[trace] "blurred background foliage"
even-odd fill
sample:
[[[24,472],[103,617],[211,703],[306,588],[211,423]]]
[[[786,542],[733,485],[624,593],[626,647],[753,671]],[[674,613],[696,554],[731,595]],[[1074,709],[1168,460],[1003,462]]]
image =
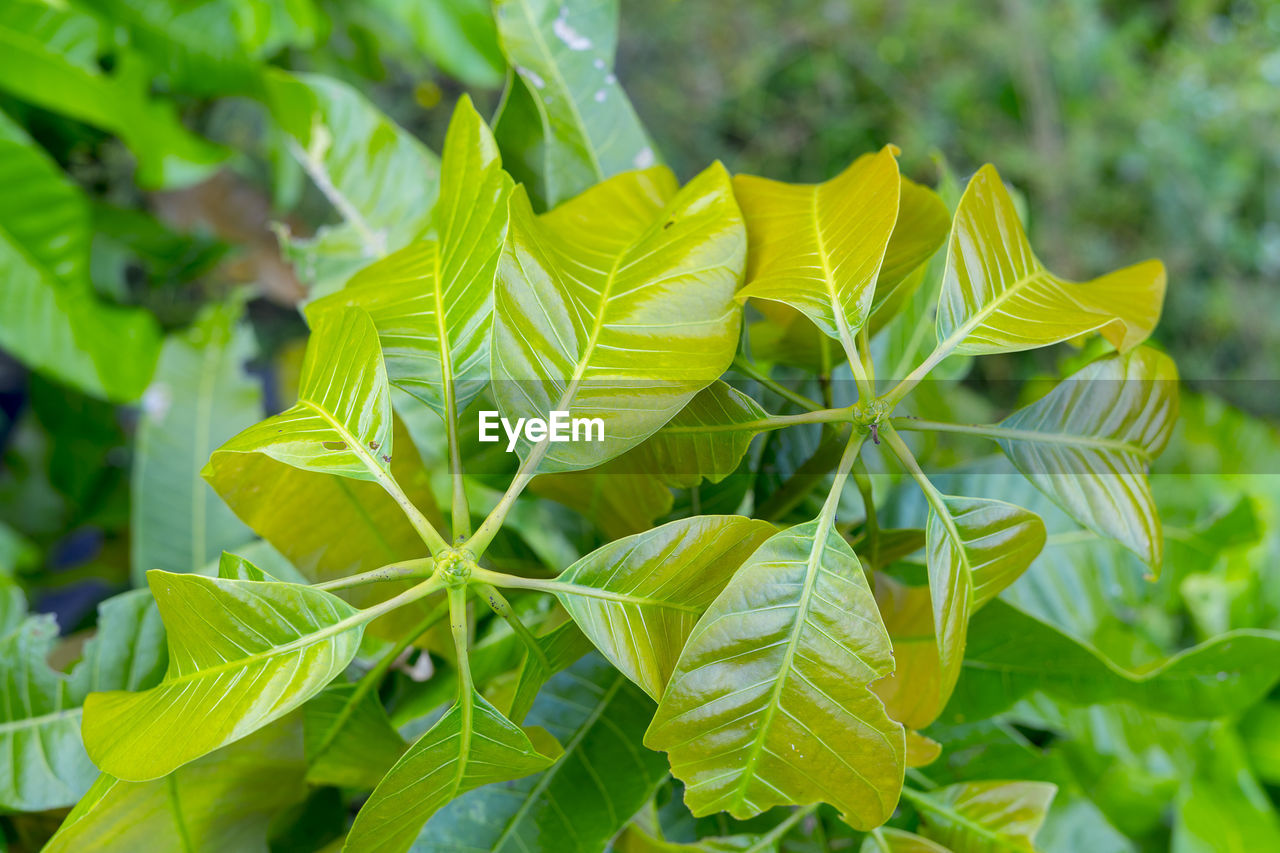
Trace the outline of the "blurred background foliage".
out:
[[[817,182],[887,142],[900,146],[904,173],[934,186],[992,161],[1022,194],[1033,245],[1053,270],[1083,279],[1146,257],[1162,257],[1170,272],[1166,314],[1156,334],[1189,382],[1178,431],[1152,482],[1175,545],[1160,584],[1147,584],[1126,556],[1064,536],[1010,593],[1015,604],[1134,670],[1230,628],[1280,629],[1280,383],[1280,2],[943,2],[623,0],[616,72],[663,159],[685,180],[715,158],[732,171]],[[218,352],[215,432],[227,433],[291,402],[306,328],[297,309],[311,287],[337,286],[353,263],[341,217],[308,172],[289,110],[310,97],[273,69],[320,74],[347,84],[411,135],[408,139],[338,91],[332,119],[335,147],[349,169],[374,168],[389,151],[428,169],[458,95],[469,92],[485,116],[497,111],[509,73],[488,0],[77,0],[0,2],[0,153],[6,153],[0,231],[19,204],[67,216],[69,240],[88,243],[86,270],[57,266],[95,305],[138,307],[98,348],[120,370],[119,387],[91,390],[53,378],[36,351],[0,343],[0,571],[24,589],[33,611],[56,613],[64,636],[92,629],[97,606],[163,554],[164,496],[142,501],[136,486],[151,461],[191,450],[155,424],[189,403],[195,359]],[[1222,821],[1263,828],[1243,839],[1279,839],[1280,754],[1274,737],[1280,702],[1271,698],[1237,724],[1191,727],[1121,705],[1081,709],[1028,700],[1000,720],[957,730],[983,750],[949,755],[935,778],[1050,777],[1064,788],[1045,833],[1049,849],[1166,849],[1173,836],[1189,850],[1211,849]],[[1097,353],[1060,349],[949,364],[946,419],[995,419]],[[395,180],[394,171],[363,187],[388,228],[410,228],[435,189]],[[546,551],[579,549],[570,515],[556,509],[528,525]],[[797,430],[797,445],[762,449],[764,477],[792,474],[818,441]],[[932,469],[971,464],[977,446],[959,442],[921,448]],[[45,170],[65,183],[51,195],[23,196],[21,178]],[[240,545],[252,535],[227,513],[215,522],[224,541]],[[1208,787],[1227,791],[1218,804],[1166,813]],[[46,836],[54,820],[3,823],[7,835]],[[178,473],[190,480],[203,458]]]

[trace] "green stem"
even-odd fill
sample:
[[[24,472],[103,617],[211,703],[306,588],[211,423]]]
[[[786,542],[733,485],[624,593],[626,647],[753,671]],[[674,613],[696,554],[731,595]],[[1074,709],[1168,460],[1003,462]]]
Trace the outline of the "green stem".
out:
[[[841,333],[841,342],[844,348],[857,388],[860,401],[870,401],[874,395],[867,371],[858,347],[849,331],[839,315],[837,315]]]
[[[472,534],[470,508],[466,491],[456,420],[448,423],[447,434],[450,462],[450,473],[452,481],[451,520],[452,534],[455,542],[461,542]]]
[[[448,586],[448,608],[451,630],[456,650],[459,679],[459,701],[464,707],[464,731],[469,730],[469,718],[470,697],[474,688],[469,659],[469,646],[470,640],[466,607],[467,587],[463,585]]]
[[[450,547],[431,523],[407,496],[389,472],[375,466],[373,472],[385,491],[393,497],[432,554],[436,554]]]
[[[391,564],[372,570],[341,578],[313,584],[313,588],[331,591],[379,582],[430,576],[434,565],[433,558],[420,558]]]
[[[532,633],[524,624],[508,601],[496,587],[486,583],[476,583],[477,590],[486,600],[491,610],[509,624],[513,631],[521,640],[528,650],[529,655],[538,660],[546,672],[551,672],[552,668],[543,650]]]
[[[760,851],[771,849],[802,820],[815,812],[819,808],[818,803],[794,809],[789,816],[779,823],[744,851],[744,853],[756,853]]]
[[[869,560],[872,567],[878,567],[879,530],[871,480],[863,460],[859,458],[853,467],[853,477],[862,499],[864,505],[866,521],[865,526],[865,531],[868,544]]]
[[[824,542],[834,522],[841,495],[867,434],[864,430],[859,429],[849,438],[835,472],[832,484],[819,517],[819,523],[815,533],[815,541]]]
[[[487,584],[498,587],[530,590],[556,594],[567,594],[631,604],[653,606],[696,613],[700,612],[700,608],[686,605],[678,605],[667,601],[622,593],[554,580],[528,578],[496,572],[477,567],[471,570],[471,578],[479,584]]]
[[[853,407],[822,409],[794,415],[774,415],[764,418],[734,423],[702,425],[668,426],[663,428],[663,434],[697,434],[727,432],[764,432],[802,424],[829,423],[850,421],[852,417]]]
[[[891,848],[880,827],[871,829],[870,833],[881,853],[892,853]]]
[[[869,319],[860,327],[856,339],[859,353],[862,359],[862,366],[868,382],[868,400],[874,396],[875,382],[875,371],[870,349]]]
[[[512,481],[500,500],[473,535],[467,540],[463,547],[477,559],[482,555],[499,531],[516,500],[536,473],[536,469],[549,449],[549,440],[543,440],[534,446],[521,465]]]
[[[736,370],[759,383],[781,397],[808,411],[820,411],[823,407],[814,401],[787,388],[774,380],[752,363],[740,356],[734,359],[733,365]]]
[[[879,433],[884,442],[898,459],[906,471],[918,485],[927,501],[937,514],[955,542],[960,543],[961,539],[941,494],[924,473],[908,447],[889,422],[882,423]]]
[[[929,431],[973,435],[994,440],[1025,441],[1046,444],[1060,444],[1102,450],[1110,450],[1136,455],[1145,460],[1150,460],[1150,454],[1142,447],[1122,440],[1064,433],[1055,433],[1007,428],[996,425],[966,425],[904,417],[890,419],[896,429],[912,431]]]

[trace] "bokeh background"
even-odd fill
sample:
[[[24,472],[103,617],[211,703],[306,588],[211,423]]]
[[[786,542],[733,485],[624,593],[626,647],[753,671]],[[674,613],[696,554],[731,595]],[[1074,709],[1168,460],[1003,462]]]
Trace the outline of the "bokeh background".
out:
[[[795,181],[822,181],[862,153],[894,143],[906,174],[926,183],[961,181],[988,161],[1020,192],[1033,245],[1051,269],[1082,280],[1148,257],[1162,258],[1169,271],[1168,298],[1155,342],[1173,355],[1186,382],[1185,419],[1157,478],[1158,499],[1172,524],[1195,531],[1245,505],[1252,524],[1240,550],[1188,571],[1182,593],[1145,591],[1131,571],[1119,604],[1101,587],[1086,592],[1097,609],[1117,608],[1107,651],[1134,664],[1228,628],[1280,626],[1280,223],[1280,0],[1003,0],[983,4],[909,0],[623,0],[616,73],[665,161],[685,180],[716,158],[731,170]],[[206,0],[76,0],[65,7],[92,16],[70,26],[40,0],[0,0],[0,139],[8,123],[33,140],[88,199],[93,231],[89,273],[97,299],[146,309],[167,333],[182,334],[208,306],[241,292],[252,333],[250,368],[269,412],[279,409],[296,377],[306,330],[297,307],[306,290],[276,239],[281,228],[303,236],[336,219],[332,207],[299,167],[262,104],[246,94],[240,64],[321,73],[345,81],[436,152],[456,99],[466,91],[487,116],[498,107],[506,72],[486,0]],[[92,629],[96,603],[130,585],[138,424],[148,400],[111,403],[64,385],[0,350],[0,569],[18,578],[33,610],[56,613],[64,635]],[[140,173],[141,129],[91,103],[68,104],[42,69],[19,61],[9,46],[25,39],[47,51],[72,74],[139,75],[147,97],[173,111],[195,162],[208,142],[222,147],[210,164],[161,188]],[[1002,388],[1008,404],[1026,393],[1023,383],[1059,373],[1062,353],[978,360],[966,384]],[[1123,788],[1177,779],[1177,771],[1144,769],[1116,780],[1117,814],[1124,812]],[[1279,750],[1268,765],[1272,799],[1280,789]],[[16,204],[0,182],[0,206]]]

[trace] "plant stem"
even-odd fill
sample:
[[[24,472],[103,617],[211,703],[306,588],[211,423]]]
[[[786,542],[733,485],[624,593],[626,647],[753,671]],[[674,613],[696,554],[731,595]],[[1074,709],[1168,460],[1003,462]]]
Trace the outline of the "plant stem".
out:
[[[467,587],[462,585],[448,587],[448,608],[451,630],[456,650],[459,679],[459,702],[464,703],[464,717],[467,716],[465,708],[470,705],[470,695],[474,688],[469,661],[469,635],[466,602],[467,598]]]
[[[863,460],[859,457],[853,468],[853,478],[862,498],[866,517],[865,530],[869,553],[869,561],[873,568],[878,566],[879,530],[871,480]]]
[[[727,432],[764,432],[802,424],[829,423],[849,421],[852,417],[852,406],[842,408],[820,409],[809,412],[791,415],[774,415],[759,419],[734,423],[705,425],[669,426],[663,428],[664,434],[697,434]]]
[[[398,503],[410,522],[433,555],[448,548],[448,544],[430,522],[412,502],[389,472],[375,465],[369,467],[383,488]]]
[[[691,606],[674,604],[663,600],[630,595],[561,581],[521,577],[488,570],[476,567],[471,570],[471,576],[478,584],[485,583],[498,587],[531,590],[556,594],[569,594],[623,603],[658,606],[671,609],[697,613],[701,609]]]
[[[811,805],[797,808],[789,815],[744,851],[744,853],[755,853],[759,851],[770,849],[795,827],[799,822],[817,810],[818,804]]]
[[[543,651],[532,632],[527,628],[501,592],[492,585],[485,583],[477,583],[477,590],[486,600],[493,612],[506,621],[526,646],[530,655],[540,663],[546,672],[551,672],[552,668]]]
[[[1063,433],[1055,433],[1007,428],[996,425],[971,425],[942,422],[913,418],[900,417],[891,419],[894,428],[911,431],[930,431],[972,435],[995,440],[1025,441],[1046,444],[1063,444],[1100,450],[1111,450],[1135,455],[1145,460],[1150,460],[1150,455],[1143,447],[1121,440]]]
[[[421,583],[389,599],[361,610],[350,619],[360,622],[368,622],[392,610],[425,597],[438,590],[443,586],[443,581],[434,575]]]
[[[428,557],[395,563],[354,575],[314,584],[314,588],[331,591],[379,582],[430,576],[434,563],[433,559]]]
[[[881,425],[880,436],[898,459],[906,471],[916,482],[930,505],[938,515],[957,543],[961,541],[941,494],[924,473],[908,447],[891,424],[887,422]]]
[[[549,440],[544,440],[536,444],[522,463],[511,483],[497,504],[474,533],[463,546],[467,550],[477,559],[482,555],[499,531],[516,500],[536,473],[536,469],[549,448]]]
[[[835,472],[832,484],[819,517],[819,524],[815,536],[815,540],[822,542],[833,525],[843,488],[858,457],[862,444],[868,432],[860,429],[854,432],[849,438]]]
[[[840,325],[841,339],[858,391],[859,401],[864,402],[870,401],[874,395],[867,371],[858,347],[841,317],[837,314],[837,320]]]
[[[781,397],[808,411],[818,411],[823,408],[820,404],[785,387],[770,377],[755,365],[739,355],[733,362],[733,367],[740,372],[759,383]]]
[[[452,485],[452,494],[450,514],[452,535],[455,542],[459,542],[470,536],[472,531],[471,526],[470,509],[466,490],[459,444],[456,416],[447,424],[447,435]]]
[[[867,378],[868,386],[868,400],[874,396],[875,386],[875,371],[870,349],[870,336],[869,327],[870,317],[859,329],[856,340],[859,353],[862,359],[862,366]]]
[[[922,363],[913,370],[895,386],[879,398],[890,411],[894,407],[918,385],[937,364],[950,354],[954,346],[947,348],[944,343],[936,347]]]

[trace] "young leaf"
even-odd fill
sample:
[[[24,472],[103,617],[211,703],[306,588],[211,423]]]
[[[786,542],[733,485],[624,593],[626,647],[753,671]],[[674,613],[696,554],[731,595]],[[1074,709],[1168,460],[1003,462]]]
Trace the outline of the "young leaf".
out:
[[[143,585],[146,571],[198,572],[224,550],[247,543],[253,536],[198,474],[214,448],[263,417],[259,384],[244,373],[244,364],[251,356],[251,330],[237,326],[238,306],[225,305],[208,308],[187,332],[169,337],[164,344],[154,379],[144,394],[136,441],[131,482],[131,568],[134,585]]]
[[[494,129],[514,178],[523,183],[541,209],[549,208],[620,172],[653,166],[657,161],[653,146],[613,72],[618,26],[618,1],[612,0],[500,0],[494,4],[501,49],[512,69]]]
[[[77,853],[84,850],[266,850],[269,825],[277,814],[306,797],[301,726],[296,715],[277,722],[248,737],[182,767],[166,778],[140,782],[121,781],[103,773],[71,812],[45,850],[49,853]]]
[[[1155,574],[1163,561],[1163,541],[1159,517],[1145,475],[1150,463],[1167,444],[1178,412],[1178,376],[1173,360],[1153,349],[1143,347],[1127,355],[1111,354],[1082,368],[1041,399],[1009,416],[998,425],[1005,433],[993,436],[1017,468],[1034,484],[1085,527],[1119,542],[1142,558]]]
[[[947,263],[937,315],[937,335],[941,350],[971,355],[1021,351],[1073,339],[1090,332],[1099,332],[1119,350],[1125,353],[1147,338],[1160,317],[1166,282],[1164,267],[1159,261],[1147,261],[1083,283],[1070,282],[1047,271],[1034,255],[1011,199],[994,167],[986,164],[972,177],[956,211],[949,244]]]
[[[965,648],[965,637],[970,615],[1023,573],[1043,548],[1046,536],[1043,522],[1038,516],[1012,504],[989,499],[943,496],[945,513],[931,506],[926,532],[926,551],[936,641],[941,664],[940,704],[945,704],[959,676]]]
[[[310,784],[372,789],[400,758],[407,746],[391,723],[375,691],[366,691],[356,697],[357,684],[335,684],[320,692],[303,707],[305,741],[308,766],[306,777]]]
[[[362,480],[378,480],[385,477],[392,451],[392,424],[389,386],[376,330],[368,314],[357,308],[319,315],[311,337],[302,370],[298,402],[288,410],[248,428],[225,443],[213,456],[232,453],[259,453],[295,467]]]
[[[151,571],[149,581],[169,636],[169,667],[163,682],[147,691],[94,693],[86,701],[82,731],[88,753],[101,770],[122,780],[141,781],[157,778],[218,748],[239,739],[296,708],[330,682],[354,658],[363,629],[356,610],[342,600],[321,590],[281,583],[222,580],[193,575]]]
[[[891,639],[895,664],[894,672],[873,684],[872,688],[882,700],[890,717],[913,729],[923,729],[933,722],[942,711],[947,699],[941,694],[942,678],[941,659],[935,634],[930,592],[927,586],[911,586],[878,572],[875,576],[875,593],[877,604]]]
[[[602,848],[643,805],[666,776],[666,763],[662,756],[638,746],[655,706],[639,689],[597,655],[590,655],[553,678],[539,696],[526,722],[543,727],[564,745],[564,756],[542,773],[469,793],[442,809],[425,827],[414,849],[422,853],[446,853],[464,848],[502,853],[522,853],[555,839],[556,849],[565,853],[594,853]]]
[[[274,117],[288,137],[293,155],[343,219],[342,224],[325,226],[312,238],[288,238],[283,245],[315,298],[338,289],[355,271],[410,243],[425,230],[438,193],[439,163],[437,156],[380,112],[356,90],[337,80],[314,74],[292,75],[275,69],[267,73],[268,100]]]
[[[89,279],[90,217],[86,200],[52,160],[0,113],[0,180],[5,188],[6,203],[0,207],[0,281],[0,346],[33,368],[89,393],[116,401],[136,400],[152,372],[159,347],[157,324],[146,311],[111,305],[98,298]],[[0,65],[12,58],[6,53]]]
[[[660,699],[686,641],[703,610],[715,599],[739,567],[775,530],[769,523],[738,516],[699,516],[676,521],[605,545],[570,566],[556,580],[566,588],[556,594],[563,606],[606,658],[656,700]],[[592,589],[609,594],[609,598],[593,597]],[[587,587],[581,594],[571,587]]]
[[[548,768],[559,754],[559,747],[540,737],[536,746],[527,733],[507,719],[476,692],[458,702],[413,745],[382,780],[358,814],[343,850],[397,853],[409,850],[425,822],[439,809],[463,793],[481,786],[525,776]]]
[[[1280,633],[1259,631],[1237,631],[1224,634],[1169,658],[1158,666],[1139,673],[1124,670],[1089,647],[1000,600],[991,602],[972,622],[963,673],[946,716],[961,721],[983,720],[1003,711],[1036,690],[1068,704],[1082,706],[1121,701],[1177,718],[1208,719],[1229,715],[1258,701],[1280,680]]]
[[[738,175],[734,179],[734,191],[746,218],[749,237],[747,282],[738,299],[755,298],[781,302],[800,310],[825,334],[844,343],[846,352],[852,351],[852,338],[868,319],[879,273],[899,210],[899,176],[894,147],[887,146],[875,155],[862,155],[840,175],[818,185],[791,185],[758,177]]]
[[[643,441],[680,411],[696,393],[717,379],[731,361],[739,332],[739,310],[732,300],[745,261],[745,231],[723,167],[715,164],[677,191],[673,175],[663,167],[616,176],[539,218],[534,216],[526,196],[519,189],[512,195],[510,235],[499,270],[495,309],[493,351],[494,394],[505,418],[546,418],[551,411],[569,411],[571,416],[603,419],[604,440],[542,444],[544,471],[569,470],[598,465]],[[518,450],[528,458],[532,443],[522,438]]]
[[[512,180],[503,172],[494,138],[467,96],[459,99],[446,137],[438,198],[426,237],[357,273],[343,290],[311,304],[307,312],[312,318],[344,306],[357,306],[369,312],[380,337],[390,381],[430,406],[450,425],[487,383],[494,279],[507,228],[507,202]]]
[[[1057,789],[1055,785],[1037,782],[982,781],[963,783],[924,793],[914,793],[910,799],[920,812],[922,824],[921,833],[951,850],[979,853],[1015,850],[1033,851],[1033,839],[1042,824]]]
[[[696,816],[723,810],[743,820],[776,805],[829,802],[851,826],[864,829],[882,824],[894,811],[903,777],[905,747],[903,727],[886,716],[882,703],[867,687],[893,670],[889,641],[857,557],[835,530],[817,542],[817,520],[774,535],[759,548],[707,610],[691,634],[644,741],[648,747],[669,752],[673,774],[685,782],[685,802]]]
[[[946,240],[951,221],[950,211],[934,191],[903,177],[901,181],[898,214],[877,280],[869,321],[870,332],[873,336],[894,317],[923,281],[924,266]]]

